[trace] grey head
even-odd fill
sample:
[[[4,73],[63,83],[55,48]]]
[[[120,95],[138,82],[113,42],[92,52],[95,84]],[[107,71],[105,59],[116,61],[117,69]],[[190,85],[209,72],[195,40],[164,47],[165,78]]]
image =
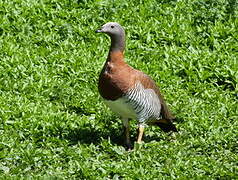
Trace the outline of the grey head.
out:
[[[111,45],[110,49],[111,51],[115,50],[119,50],[124,51],[125,45],[125,32],[123,28],[119,23],[113,22],[109,22],[105,24],[99,29],[95,31],[97,32],[95,33],[105,33],[110,36],[111,40]]]

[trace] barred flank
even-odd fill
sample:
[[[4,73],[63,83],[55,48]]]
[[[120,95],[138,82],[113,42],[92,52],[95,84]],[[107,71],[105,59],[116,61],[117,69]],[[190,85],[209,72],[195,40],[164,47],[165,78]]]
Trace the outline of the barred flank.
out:
[[[152,119],[160,119],[161,104],[159,99],[155,92],[151,89],[144,89],[144,87],[139,83],[137,83],[134,88],[130,90],[125,94],[124,98],[126,99],[126,103],[130,104],[132,106],[136,113],[139,121],[140,123],[144,123],[149,120]]]

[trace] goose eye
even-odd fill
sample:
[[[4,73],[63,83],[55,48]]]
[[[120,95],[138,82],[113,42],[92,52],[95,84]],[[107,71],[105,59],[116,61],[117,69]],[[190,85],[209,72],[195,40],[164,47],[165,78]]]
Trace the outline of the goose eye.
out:
[[[114,28],[114,26],[111,26],[111,28]]]

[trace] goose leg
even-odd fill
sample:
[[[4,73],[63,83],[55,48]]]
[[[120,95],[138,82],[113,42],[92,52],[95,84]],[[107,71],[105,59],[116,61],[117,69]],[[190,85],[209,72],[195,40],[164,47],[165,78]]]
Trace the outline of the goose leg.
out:
[[[124,130],[125,136],[125,144],[128,150],[131,150],[132,148],[131,142],[130,139],[130,132],[129,119],[127,118],[122,118]]]
[[[138,134],[137,143],[140,144],[142,143],[142,139],[144,131],[144,126],[143,125],[139,125],[138,130]]]

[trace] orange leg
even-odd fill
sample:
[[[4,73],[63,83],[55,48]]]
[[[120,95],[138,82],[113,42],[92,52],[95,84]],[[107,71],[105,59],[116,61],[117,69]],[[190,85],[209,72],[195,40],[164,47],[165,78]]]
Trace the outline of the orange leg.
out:
[[[142,139],[144,131],[144,126],[143,125],[139,125],[138,130],[138,134],[137,143],[140,144],[142,143]]]

